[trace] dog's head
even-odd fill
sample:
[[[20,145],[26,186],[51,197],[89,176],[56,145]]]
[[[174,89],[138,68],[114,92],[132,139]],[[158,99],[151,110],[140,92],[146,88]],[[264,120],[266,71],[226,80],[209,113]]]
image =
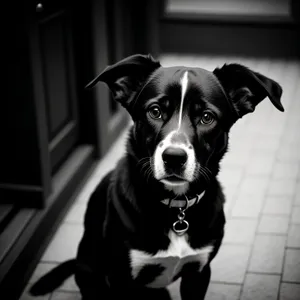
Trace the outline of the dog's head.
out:
[[[165,189],[171,190],[176,194],[185,194],[191,185],[209,182],[212,176],[217,174],[220,160],[227,150],[228,134],[231,127],[237,120],[249,112],[253,112],[257,104],[268,97],[276,108],[283,112],[281,101],[282,90],[278,83],[244,66],[237,64],[229,64],[216,69],[212,72],[199,68],[176,67],[164,68],[150,56],[133,55],[107,68],[87,86],[92,87],[99,81],[105,82],[110,88],[116,101],[120,102],[129,112],[134,122],[132,138],[135,145],[135,155],[140,161],[141,169],[146,176],[151,176],[162,184]]]

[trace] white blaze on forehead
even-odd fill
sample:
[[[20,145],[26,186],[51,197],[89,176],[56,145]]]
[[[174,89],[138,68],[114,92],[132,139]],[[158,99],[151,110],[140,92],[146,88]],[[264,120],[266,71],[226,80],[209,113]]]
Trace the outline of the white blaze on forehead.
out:
[[[186,92],[188,84],[188,71],[186,71],[183,76],[181,80],[181,101],[179,115],[178,130],[179,130],[181,126],[182,118],[183,105],[184,99]]]

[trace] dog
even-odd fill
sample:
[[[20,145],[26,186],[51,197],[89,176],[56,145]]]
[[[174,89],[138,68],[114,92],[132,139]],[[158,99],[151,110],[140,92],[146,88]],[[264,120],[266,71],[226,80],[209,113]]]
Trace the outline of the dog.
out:
[[[211,72],[201,68],[183,67],[164,67],[150,55],[137,54],[126,58],[108,67],[92,81],[88,84],[88,88],[94,87],[99,81],[107,84],[116,100],[128,111],[133,121],[127,140],[126,153],[114,169],[105,176],[90,197],[84,219],[84,233],[79,245],[76,259],[66,261],[36,282],[30,290],[33,295],[47,294],[56,288],[69,276],[75,273],[75,279],[84,300],[128,298],[133,299],[171,299],[167,288],[171,283],[180,278],[180,295],[183,300],[204,299],[210,280],[211,273],[210,264],[218,252],[224,235],[225,218],[223,208],[225,198],[217,178],[221,160],[227,151],[229,131],[236,121],[245,115],[254,111],[256,106],[267,97],[278,110],[284,111],[281,101],[282,89],[277,82],[240,64],[225,64]]]

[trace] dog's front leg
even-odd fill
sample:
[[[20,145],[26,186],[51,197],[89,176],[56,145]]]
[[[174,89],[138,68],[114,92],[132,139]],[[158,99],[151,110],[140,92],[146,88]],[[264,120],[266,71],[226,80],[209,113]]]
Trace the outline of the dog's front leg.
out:
[[[167,289],[163,288],[138,288],[129,292],[128,297],[128,299],[137,300],[171,300],[170,294],[169,293]],[[127,299],[127,297],[123,297],[121,298]]]
[[[180,291],[182,300],[203,300],[205,297],[210,280],[211,274],[211,270],[209,265],[206,265],[201,272],[197,272],[193,271],[188,273],[185,273],[182,277],[180,288]]]
[[[121,285],[117,286],[111,286],[110,292],[110,296],[109,300],[123,299],[138,300],[171,300],[171,298],[169,292],[166,288],[150,288],[128,284],[128,286]]]

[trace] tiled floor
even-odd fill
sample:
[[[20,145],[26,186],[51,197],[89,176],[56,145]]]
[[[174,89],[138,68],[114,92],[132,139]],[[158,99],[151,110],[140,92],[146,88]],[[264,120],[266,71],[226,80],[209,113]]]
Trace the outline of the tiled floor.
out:
[[[240,62],[280,82],[284,90],[282,102],[286,110],[283,114],[274,108],[268,98],[259,105],[254,113],[238,121],[230,133],[230,149],[222,163],[222,170],[219,177],[224,186],[227,202],[225,207],[227,218],[226,232],[223,246],[212,264],[212,278],[206,300],[300,300],[300,136],[300,63],[296,61],[268,60],[261,60],[246,58],[173,56],[169,55],[162,58],[162,64],[166,66],[175,64],[199,66],[212,70],[216,66],[220,66],[227,61]],[[65,259],[73,257],[82,234],[82,220],[88,197],[103,175],[112,167],[123,152],[126,132],[124,133],[101,162],[71,208],[49,246],[29,283],[29,286],[41,275]],[[63,300],[80,299],[78,291],[72,277],[51,295],[33,299],[54,300]],[[31,299],[25,291],[21,299],[26,300]]]

